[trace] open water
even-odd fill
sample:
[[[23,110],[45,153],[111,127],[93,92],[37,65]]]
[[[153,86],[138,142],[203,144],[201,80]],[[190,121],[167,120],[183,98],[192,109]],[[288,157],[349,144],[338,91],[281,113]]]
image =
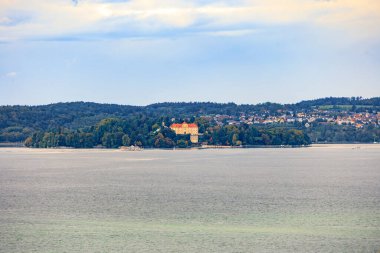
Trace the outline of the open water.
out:
[[[0,252],[210,252],[378,252],[380,248],[380,145],[364,145],[359,148],[353,145],[289,149],[245,149],[168,151],[158,150],[145,150],[141,152],[125,152],[117,150],[80,150],[0,148]]]

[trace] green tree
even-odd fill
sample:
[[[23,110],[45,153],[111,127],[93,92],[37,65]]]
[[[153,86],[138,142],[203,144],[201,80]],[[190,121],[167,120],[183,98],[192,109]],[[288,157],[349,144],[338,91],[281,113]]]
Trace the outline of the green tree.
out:
[[[130,138],[128,134],[124,134],[122,137],[122,142],[123,146],[129,146],[131,142]]]
[[[238,134],[236,133],[234,133],[232,139],[232,143],[235,147],[236,146],[240,144],[241,146],[241,141],[239,141],[238,136]]]
[[[102,145],[108,148],[111,148],[112,146],[112,135],[109,133],[108,132],[104,133],[104,134],[101,140],[102,140]]]
[[[177,146],[180,148],[184,148],[188,147],[188,142],[184,140],[180,139],[182,140],[178,140],[177,142]]]

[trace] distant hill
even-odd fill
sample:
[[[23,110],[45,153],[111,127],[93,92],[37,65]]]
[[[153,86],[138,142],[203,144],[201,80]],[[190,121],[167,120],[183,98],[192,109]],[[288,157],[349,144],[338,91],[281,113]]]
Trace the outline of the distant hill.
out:
[[[289,105],[297,108],[308,109],[313,107],[328,106],[354,106],[375,107],[380,107],[380,97],[376,97],[372,98],[364,99],[360,97],[350,97],[352,98],[344,97],[329,97],[327,98],[323,98],[312,100],[302,101],[293,105]]]
[[[247,114],[262,113],[275,114],[282,110],[305,111],[315,108],[324,107],[325,109],[346,110],[378,110],[380,107],[380,97],[364,99],[359,97],[347,98],[343,97],[339,98],[330,97],[290,104],[266,103],[252,105],[245,104],[239,105],[232,103],[192,102],[188,103],[184,102],[172,103],[158,103],[145,106],[118,105],[116,104],[103,104],[88,102],[80,102],[58,103],[46,105],[34,106],[0,106],[0,142],[12,142],[23,141],[34,132],[39,131],[45,131],[50,129],[65,128],[72,130],[93,126],[103,119],[110,118],[116,118],[127,119],[132,116],[141,117],[166,117],[185,118],[198,117],[204,115],[212,115],[221,114],[237,116],[243,113]]]

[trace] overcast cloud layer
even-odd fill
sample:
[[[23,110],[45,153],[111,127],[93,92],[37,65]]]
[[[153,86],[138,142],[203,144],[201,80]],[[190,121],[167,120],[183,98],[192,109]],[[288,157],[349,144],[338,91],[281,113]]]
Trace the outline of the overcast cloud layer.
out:
[[[1,0],[0,5],[0,104],[37,104],[64,101],[83,100],[129,104],[144,104],[163,101],[206,101],[252,103],[268,101],[287,102],[323,96],[380,96],[380,0],[278,0],[216,1],[200,0],[196,1],[164,0],[159,1],[141,0],[122,1],[16,0]]]

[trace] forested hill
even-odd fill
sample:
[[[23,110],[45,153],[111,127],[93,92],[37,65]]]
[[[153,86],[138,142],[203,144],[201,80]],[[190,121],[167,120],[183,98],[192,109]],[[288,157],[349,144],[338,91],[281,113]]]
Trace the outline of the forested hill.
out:
[[[0,106],[0,142],[6,142],[23,141],[34,132],[63,128],[73,130],[94,126],[103,119],[110,118],[118,118],[126,120],[133,118],[167,118],[186,119],[193,121],[196,117],[208,115],[228,115],[232,116],[260,114],[273,115],[287,111],[298,112],[303,112],[318,108],[329,110],[372,111],[379,111],[380,105],[380,97],[365,99],[359,97],[347,98],[336,98],[330,97],[291,104],[265,103],[253,105],[238,105],[234,103],[191,102],[189,103],[182,102],[174,103],[159,103],[146,106],[139,106],[108,104],[102,104],[87,102],[79,102],[59,103],[47,105],[35,106]]]
[[[79,128],[95,124],[102,119],[110,117],[123,117],[143,111],[141,107],[125,105],[107,104],[101,104],[89,102],[70,102],[68,103],[60,103],[37,106],[0,106],[0,129],[8,127],[27,127],[37,129],[46,129],[60,127]]]
[[[353,97],[349,98],[345,97],[330,97],[326,98],[322,98],[313,100],[302,101],[298,103],[291,105],[287,105],[290,107],[301,109],[309,109],[314,107],[329,106],[355,106],[371,108],[372,107],[380,107],[380,97],[376,97],[367,99],[363,99],[360,97]]]

